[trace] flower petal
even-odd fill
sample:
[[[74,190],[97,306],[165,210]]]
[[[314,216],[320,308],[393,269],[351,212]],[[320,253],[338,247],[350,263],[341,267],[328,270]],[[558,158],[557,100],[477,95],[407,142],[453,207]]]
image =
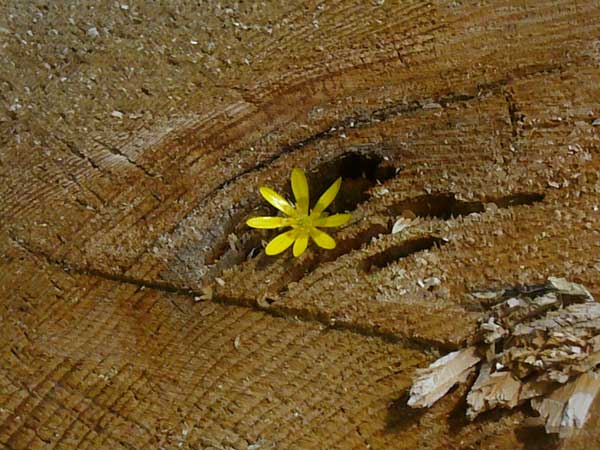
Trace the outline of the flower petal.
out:
[[[266,247],[265,252],[268,255],[275,255],[281,253],[291,246],[296,238],[298,231],[293,229],[280,234],[271,240]]]
[[[333,201],[338,193],[342,182],[342,178],[340,177],[323,193],[315,205],[311,213],[311,216],[316,217],[322,213]]]
[[[308,214],[309,202],[309,189],[307,180],[305,174],[303,170],[299,168],[295,168],[292,170],[291,179],[292,190],[296,201],[297,208],[301,213]]]
[[[324,232],[315,228],[310,228],[310,235],[311,237],[319,247],[327,249],[331,249],[335,248],[336,244],[335,240],[331,236]]]
[[[334,215],[317,218],[312,224],[316,227],[338,227],[343,225],[347,223],[351,219],[352,215],[350,214],[334,214]]]
[[[272,189],[263,186],[259,189],[262,196],[273,206],[284,213],[289,216],[295,216],[296,212],[295,210],[286,199]]]
[[[306,249],[308,244],[308,240],[309,236],[308,233],[300,233],[296,239],[294,243],[293,252],[294,256],[297,257],[301,255]]]
[[[264,229],[271,229],[283,227],[290,225],[290,218],[278,217],[263,216],[261,217],[253,217],[247,220],[246,223],[249,227]]]

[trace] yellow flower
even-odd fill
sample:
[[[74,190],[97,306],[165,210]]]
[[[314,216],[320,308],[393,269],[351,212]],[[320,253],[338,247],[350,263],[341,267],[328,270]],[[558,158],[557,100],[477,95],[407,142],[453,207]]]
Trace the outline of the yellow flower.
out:
[[[293,253],[295,257],[300,256],[307,248],[309,237],[320,247],[327,249],[333,249],[336,245],[335,240],[328,234],[318,229],[318,227],[337,227],[345,224],[351,219],[351,214],[335,214],[330,216],[323,212],[332,202],[338,193],[342,182],[341,176],[321,195],[313,209],[309,212],[309,189],[304,170],[297,168],[293,168],[291,176],[291,183],[296,203],[295,207],[283,197],[273,190],[267,187],[260,187],[260,194],[273,206],[283,213],[288,217],[254,217],[247,220],[247,225],[254,228],[271,229],[286,227],[291,227],[291,229],[273,238],[266,247],[265,251],[267,255],[275,255],[284,251],[293,244]]]

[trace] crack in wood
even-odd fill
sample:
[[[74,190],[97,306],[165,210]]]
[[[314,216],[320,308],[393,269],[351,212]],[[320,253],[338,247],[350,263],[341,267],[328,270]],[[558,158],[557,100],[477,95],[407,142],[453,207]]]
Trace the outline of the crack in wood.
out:
[[[78,149],[76,145],[65,139],[59,136],[55,135],[54,137],[60,142],[64,144],[69,151],[78,158],[88,162],[94,169],[98,170],[104,174],[104,171],[94,160],[84,153]]]
[[[228,306],[242,307],[287,320],[297,320],[308,323],[319,323],[327,329],[344,331],[366,337],[374,337],[390,343],[398,344],[408,348],[426,352],[437,351],[452,351],[457,348],[454,344],[413,336],[402,336],[395,333],[379,329],[376,325],[342,322],[320,311],[316,312],[297,308],[292,308],[281,305],[270,307],[266,304],[255,299],[238,298],[219,295],[215,295],[209,300],[204,300]],[[44,260],[47,265],[59,268],[66,273],[93,277],[118,283],[134,286],[140,289],[149,289],[170,294],[174,294],[189,298],[196,301],[206,293],[198,289],[179,286],[166,282],[148,281],[125,275],[109,273],[93,268],[75,266],[63,260],[57,259],[34,247],[11,234],[10,239],[20,248],[33,256]],[[180,312],[185,312],[177,307]]]
[[[434,193],[406,199],[385,208],[390,215],[400,215],[408,211],[418,217],[425,218],[431,218],[433,217],[448,220],[454,217],[465,216],[474,213],[481,213],[485,211],[485,204],[494,204],[499,208],[508,208],[523,205],[531,205],[544,200],[544,194],[535,192],[517,192],[503,196],[488,196],[479,201],[467,201],[458,199],[454,193]]]
[[[100,145],[108,151],[115,156],[123,158],[127,161],[132,165],[137,168],[144,173],[147,177],[154,178],[159,177],[159,175],[153,172],[138,162],[122,151],[117,147],[97,138],[93,138],[93,141]]]
[[[418,238],[410,239],[394,245],[381,252],[375,254],[365,259],[362,264],[362,267],[365,272],[372,272],[378,269],[384,268],[400,259],[407,257],[413,254],[437,248],[448,243],[444,239],[433,236],[425,236]]]

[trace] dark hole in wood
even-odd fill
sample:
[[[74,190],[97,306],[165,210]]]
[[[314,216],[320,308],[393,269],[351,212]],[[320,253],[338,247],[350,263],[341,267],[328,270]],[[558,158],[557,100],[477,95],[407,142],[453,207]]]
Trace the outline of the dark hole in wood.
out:
[[[361,203],[369,198],[369,189],[381,182],[391,179],[396,175],[396,168],[386,163],[381,155],[356,151],[345,153],[337,158],[322,164],[314,170],[308,173],[309,185],[311,196],[311,208],[315,204],[319,197],[338,177],[342,177],[342,185],[338,195],[327,211],[331,213],[336,213],[353,210]]]
[[[498,207],[503,208],[522,205],[530,205],[539,202],[543,201],[545,197],[544,194],[538,193],[517,193],[509,195],[502,197],[489,199],[488,202],[495,203]]]
[[[522,205],[530,205],[537,202],[543,201],[545,195],[537,193],[518,193],[496,198],[488,198],[484,201],[465,201],[457,199],[453,193],[439,193],[437,194],[429,194],[407,199],[392,205],[389,209],[390,214],[395,215],[399,215],[409,211],[418,217],[434,217],[446,220],[455,217],[464,216],[485,211],[485,203],[494,203],[500,208],[504,208]]]
[[[369,272],[386,267],[398,260],[419,252],[434,248],[438,248],[447,242],[440,237],[429,236],[405,241],[399,244],[394,245],[379,253],[373,255],[365,259],[362,266],[365,271]]]
[[[484,204],[480,202],[467,202],[456,199],[454,194],[441,193],[443,194],[434,194],[424,195],[404,200],[390,207],[390,213],[394,215],[399,215],[409,211],[418,217],[435,217],[443,219],[449,219],[452,217],[464,216],[472,213],[484,211]]]

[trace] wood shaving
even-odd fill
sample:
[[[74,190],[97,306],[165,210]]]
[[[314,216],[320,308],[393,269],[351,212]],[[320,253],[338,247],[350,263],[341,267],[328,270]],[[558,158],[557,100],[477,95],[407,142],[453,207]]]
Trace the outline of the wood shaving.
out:
[[[393,225],[392,230],[392,234],[396,234],[400,233],[410,227],[414,225],[416,221],[403,217],[398,218]]]
[[[428,367],[417,371],[418,375],[411,388],[408,405],[412,407],[429,407],[447,393],[454,385],[465,381],[471,371],[470,369],[480,361],[481,357],[477,355],[477,351],[475,347],[469,347],[462,350],[450,353],[439,359]]]
[[[480,320],[478,329],[467,348],[449,354],[437,360],[427,368],[419,371],[411,389],[408,404],[413,407],[428,407],[447,393],[452,386],[465,381],[469,373],[478,368],[478,376],[467,396],[467,417],[472,420],[481,413],[499,407],[512,408],[528,400],[545,421],[546,431],[566,437],[585,424],[590,406],[600,390],[600,305],[583,286],[563,279],[550,277],[545,285],[518,286],[494,291],[473,292],[472,297],[481,300],[481,304],[490,308],[489,313]]]
[[[534,398],[531,403],[533,408],[546,420],[546,433],[558,433],[561,438],[569,437],[573,434],[575,430],[583,427],[586,421],[591,406],[600,389],[600,374],[593,372],[589,372],[581,375],[574,380],[557,389],[549,396],[545,398]]]

